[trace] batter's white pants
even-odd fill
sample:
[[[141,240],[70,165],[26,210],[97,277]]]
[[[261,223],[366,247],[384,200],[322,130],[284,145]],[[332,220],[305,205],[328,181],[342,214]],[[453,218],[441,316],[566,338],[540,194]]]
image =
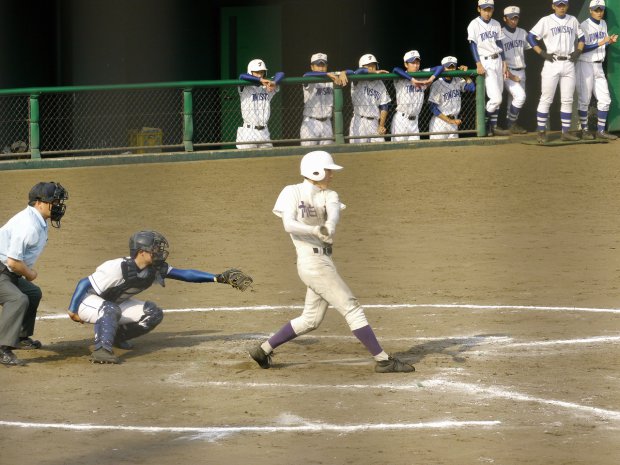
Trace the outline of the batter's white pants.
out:
[[[300,129],[300,139],[319,138],[333,138],[333,131],[331,117],[323,121],[310,117],[305,116]],[[333,140],[325,140],[321,141],[302,141],[301,146],[324,145],[334,144]]]
[[[495,59],[488,57],[480,57],[481,63],[485,70],[485,88],[487,96],[489,99],[486,104],[486,111],[489,113],[495,113],[499,108],[502,102],[502,96],[504,83],[503,68],[503,62],[499,56]]]
[[[260,130],[245,124],[237,129],[236,147],[239,149],[260,148],[269,148],[273,146],[270,142],[263,142],[270,140],[270,134],[267,126]],[[243,143],[246,142],[252,142],[254,141],[263,141],[262,143]]]
[[[302,335],[317,328],[324,318],[328,305],[332,305],[345,319],[351,331],[361,328],[368,325],[364,312],[358,301],[347,285],[339,275],[333,262],[331,256],[314,254],[311,248],[309,253],[298,253],[297,268],[299,276],[307,287],[304,309],[301,315],[290,322],[296,335]]]
[[[89,295],[81,303],[78,310],[78,315],[82,321],[86,323],[95,324],[101,315],[100,312],[102,305],[105,300],[99,296],[95,295]],[[135,299],[129,299],[119,304],[122,313],[119,321],[119,325],[139,322],[144,315],[144,301],[140,301]]]
[[[511,74],[519,78],[521,82],[516,82],[510,79],[504,79],[504,88],[508,91],[507,105],[509,109],[511,104],[520,109],[524,106],[526,99],[526,74],[524,69],[518,71],[514,70],[510,70]]]
[[[392,118],[391,131],[392,134],[397,134],[418,133],[419,131],[418,120],[417,116],[413,121],[409,119],[408,115],[405,115],[401,112],[396,112]],[[419,140],[421,136],[413,135],[408,136],[394,136],[390,139],[393,141],[400,141]]]
[[[429,132],[442,132],[455,131],[451,134],[431,134],[429,139],[449,139],[458,138],[458,126],[456,125],[447,123],[441,119],[435,116],[434,115],[431,119],[429,126]]]
[[[573,96],[576,84],[575,83],[576,76],[574,63],[569,60],[557,61],[553,62],[545,61],[541,74],[541,96],[536,112],[548,114],[550,106],[552,104],[558,83],[560,84],[561,106],[561,112],[566,113],[572,113]]]
[[[600,111],[609,111],[611,100],[607,79],[604,73],[602,63],[595,63],[579,61],[576,66],[578,101],[578,109],[587,112],[593,93],[597,100],[597,109]]]
[[[378,135],[378,131],[379,119],[377,118],[371,119],[362,117],[356,114],[351,118],[349,134],[351,137],[362,136],[358,138],[354,138],[350,139],[350,143],[367,143],[384,142],[384,137],[373,137]]]

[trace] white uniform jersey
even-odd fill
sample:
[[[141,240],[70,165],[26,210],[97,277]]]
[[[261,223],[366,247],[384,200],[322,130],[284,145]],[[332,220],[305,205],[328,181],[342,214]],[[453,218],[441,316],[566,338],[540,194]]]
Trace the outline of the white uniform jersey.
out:
[[[298,184],[286,186],[281,192],[273,208],[273,213],[277,216],[281,217],[286,216],[293,219],[298,222],[311,227],[324,225],[328,219],[327,216],[327,205],[331,203],[338,204],[342,209],[337,192],[328,189],[322,190],[307,181]],[[298,253],[306,251],[314,247],[323,247],[324,245],[320,239],[310,233],[306,234],[295,234],[291,233],[290,235]]]
[[[440,78],[432,83],[429,98],[429,102],[435,103],[443,114],[446,115],[458,116],[461,110],[461,94],[464,90],[466,85],[466,80],[456,77],[447,82],[444,78]]]
[[[331,118],[333,107],[333,83],[319,83],[303,84],[304,106],[303,116],[318,118]]]
[[[580,26],[585,36],[585,44],[588,45],[596,44],[602,40],[608,35],[606,20],[601,20],[599,24],[592,20],[592,18],[589,18],[583,22],[582,22]],[[605,60],[606,54],[606,47],[605,46],[594,49],[590,52],[584,53],[579,57],[579,61],[590,62],[601,62]]]
[[[534,34],[538,40],[542,40],[548,53],[566,57],[575,50],[575,44],[577,39],[583,37],[583,33],[577,20],[574,16],[566,14],[562,19],[555,14],[551,14],[540,19],[530,32]]]
[[[414,85],[409,81],[402,79],[394,80],[394,87],[395,85],[397,105],[396,111],[403,113],[407,116],[418,116],[423,105],[426,86],[418,87]]]
[[[275,91],[268,92],[264,86],[247,85],[238,87],[241,103],[241,110],[243,121],[248,124],[256,126],[267,126],[270,115],[270,101],[279,90],[279,86],[276,86]]]
[[[501,24],[492,18],[487,24],[480,16],[471,21],[467,29],[468,37],[468,41],[476,44],[478,51],[480,57],[486,57],[498,54],[502,51],[497,44],[496,41],[504,39]]]
[[[383,105],[388,104],[391,100],[383,82],[379,80],[369,81],[351,82],[351,96],[355,114],[360,116],[377,119],[380,115],[379,105]]]
[[[517,27],[513,33],[504,26],[503,31],[504,38],[502,40],[505,57],[508,67],[514,69],[526,68],[524,56],[524,51],[532,48],[527,39],[527,32],[523,29]]]

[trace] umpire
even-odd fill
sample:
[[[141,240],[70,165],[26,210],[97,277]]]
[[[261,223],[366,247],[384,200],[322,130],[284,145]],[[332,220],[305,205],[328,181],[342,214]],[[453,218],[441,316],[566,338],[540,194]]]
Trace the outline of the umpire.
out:
[[[0,315],[0,363],[6,365],[25,365],[25,362],[15,356],[11,349],[38,349],[42,346],[39,341],[29,338],[33,334],[38,306],[42,296],[41,288],[32,283],[38,276],[37,271],[32,268],[45,247],[48,239],[48,219],[52,226],[58,228],[66,209],[64,202],[68,199],[68,192],[57,182],[39,182],[30,190],[28,206],[10,219],[0,230],[0,304],[2,308]]]

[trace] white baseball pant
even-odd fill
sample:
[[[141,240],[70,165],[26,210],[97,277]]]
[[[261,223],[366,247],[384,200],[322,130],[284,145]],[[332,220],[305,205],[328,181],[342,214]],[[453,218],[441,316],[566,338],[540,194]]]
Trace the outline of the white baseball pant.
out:
[[[494,113],[498,110],[502,102],[502,96],[504,83],[503,68],[503,62],[499,56],[497,58],[485,57],[480,57],[482,65],[485,69],[485,88],[487,96],[489,99],[486,104],[486,110],[489,114]]]
[[[321,138],[333,138],[333,132],[331,118],[328,118],[323,121],[310,117],[304,117],[300,130],[300,139]],[[313,140],[315,141],[302,141],[301,146],[324,145],[334,144],[334,140],[325,140],[319,141]]]
[[[377,118],[370,119],[355,114],[351,120],[349,134],[351,136],[362,136],[362,137],[350,139],[350,143],[367,143],[384,142],[384,137],[372,137],[378,133],[378,129],[379,119]]]
[[[561,112],[566,113],[572,113],[573,96],[576,84],[575,81],[576,77],[574,63],[569,60],[557,60],[553,62],[545,61],[541,74],[541,95],[537,110],[538,113],[548,113],[554,97],[559,82],[560,85],[561,103]]]
[[[253,127],[246,127],[245,125],[237,128],[236,148],[240,149],[261,148],[269,148],[274,146],[268,142],[254,143],[246,143],[244,142],[263,141],[270,141],[270,134],[266,125],[260,130]]]
[[[431,134],[429,139],[449,139],[458,138],[458,126],[454,124],[450,124],[435,116],[434,115],[431,119],[429,126],[429,132],[442,132],[455,131],[451,134]]]
[[[576,66],[578,101],[578,109],[582,111],[587,111],[593,94],[597,100],[597,109],[600,111],[609,111],[611,100],[608,84],[603,68],[602,63],[595,63],[579,61]]]
[[[86,297],[79,306],[78,315],[82,321],[86,323],[95,324],[101,315],[100,314],[100,310],[105,299],[93,294]],[[144,301],[140,301],[135,299],[129,299],[119,304],[122,313],[119,321],[119,325],[139,322],[144,315]]]
[[[419,132],[418,119],[417,117],[411,121],[408,116],[403,114],[402,112],[396,112],[393,117],[391,127],[391,134],[398,134],[417,133]],[[413,135],[408,136],[394,136],[390,139],[393,141],[398,141],[419,140],[421,136]]]
[[[510,79],[504,79],[504,88],[508,91],[507,105],[509,109],[511,104],[520,109],[524,106],[526,98],[525,84],[526,80],[525,68],[521,70],[510,70],[510,73],[519,78],[520,82],[516,82]]]

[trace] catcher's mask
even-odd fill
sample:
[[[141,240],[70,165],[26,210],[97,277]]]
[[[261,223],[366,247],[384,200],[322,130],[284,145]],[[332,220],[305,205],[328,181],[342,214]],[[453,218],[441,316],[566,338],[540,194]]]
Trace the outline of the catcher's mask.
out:
[[[302,176],[314,181],[322,181],[325,177],[325,169],[336,170],[340,170],[344,167],[335,164],[331,154],[325,151],[314,151],[308,153],[302,158],[300,166],[300,172]]]
[[[167,258],[169,253],[168,249],[169,245],[165,237],[161,234],[155,231],[150,231],[149,230],[136,232],[130,237],[129,244],[130,254],[131,258],[135,258],[140,250],[149,252],[152,254],[154,263],[164,262]]]
[[[29,200],[28,205],[33,206],[38,201],[39,201],[51,204],[50,221],[53,227],[60,228],[60,222],[65,213],[66,209],[65,201],[69,198],[68,192],[60,183],[52,182],[39,182],[29,191]]]

